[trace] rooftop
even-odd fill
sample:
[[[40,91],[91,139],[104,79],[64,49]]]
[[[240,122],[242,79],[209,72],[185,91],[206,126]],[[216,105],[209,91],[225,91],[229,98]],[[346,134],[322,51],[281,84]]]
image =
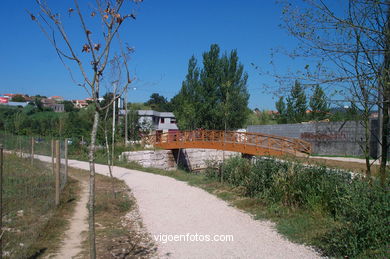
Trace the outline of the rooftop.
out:
[[[175,118],[175,114],[174,116],[173,112],[160,112],[152,110],[138,110],[138,115],[143,116],[152,116],[168,118]]]

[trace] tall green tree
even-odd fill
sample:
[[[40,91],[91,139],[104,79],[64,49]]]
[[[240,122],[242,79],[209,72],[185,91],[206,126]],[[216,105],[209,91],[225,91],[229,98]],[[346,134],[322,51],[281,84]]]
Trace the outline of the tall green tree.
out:
[[[189,60],[188,71],[186,78],[179,93],[173,99],[174,110],[180,129],[193,129],[197,128],[214,129],[236,129],[242,127],[245,123],[249,113],[248,104],[249,95],[247,89],[247,75],[244,71],[243,65],[239,63],[238,55],[236,50],[220,55],[220,49],[218,45],[213,44],[208,52],[203,53],[203,67],[198,69],[196,60],[194,56]]]
[[[307,100],[305,92],[299,81],[296,81],[291,91],[291,96],[294,103],[294,118],[295,122],[301,122],[305,120],[307,107]]]
[[[74,112],[78,110],[74,107],[74,104],[70,101],[65,100],[65,101],[62,102],[63,105],[64,103],[64,108],[65,112]]]
[[[157,93],[153,93],[150,97],[150,98],[146,103],[145,101],[145,105],[150,106],[153,110],[161,112],[170,112],[171,106],[167,99],[163,96]]]
[[[188,69],[186,77],[182,84],[182,88],[178,94],[172,98],[172,103],[179,128],[189,130],[198,128],[198,121],[199,113],[194,112],[202,105],[202,101],[200,99],[200,78],[200,72],[197,66],[197,62],[196,57],[192,56],[189,61],[188,65]]]
[[[275,106],[278,112],[277,120],[279,124],[284,123],[286,123],[286,114],[287,110],[286,109],[286,105],[284,101],[284,97],[282,96],[281,95],[279,99],[275,104]]]
[[[329,111],[329,105],[325,93],[321,87],[320,85],[316,85],[313,94],[310,98],[310,100],[309,104],[312,112],[311,113],[311,118],[315,120],[321,120],[326,118]]]
[[[286,121],[289,123],[299,123],[305,120],[306,119],[307,101],[305,92],[299,81],[295,81],[294,85],[291,89],[290,94],[287,98],[287,102],[286,115]]]
[[[25,102],[26,100],[24,96],[20,95],[16,95],[12,97],[11,101],[14,102]]]

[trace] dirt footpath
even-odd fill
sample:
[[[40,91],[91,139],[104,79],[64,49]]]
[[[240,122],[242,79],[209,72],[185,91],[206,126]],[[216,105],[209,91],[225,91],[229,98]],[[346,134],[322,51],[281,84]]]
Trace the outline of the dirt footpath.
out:
[[[76,205],[74,209],[74,214],[69,220],[70,224],[69,229],[65,232],[64,239],[60,248],[54,258],[59,259],[81,258],[83,257],[77,257],[78,254],[82,252],[82,242],[87,238],[82,234],[88,233],[88,221],[87,223],[88,211],[87,207],[88,199],[88,189],[87,180],[79,179],[81,186],[80,199],[78,200]]]

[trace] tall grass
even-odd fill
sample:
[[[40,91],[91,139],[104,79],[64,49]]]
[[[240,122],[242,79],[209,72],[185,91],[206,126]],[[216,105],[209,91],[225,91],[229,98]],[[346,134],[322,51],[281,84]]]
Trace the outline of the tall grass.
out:
[[[39,161],[35,160],[32,166],[30,159],[21,158],[15,155],[5,155],[4,160],[3,191],[3,224],[4,228],[3,245],[3,252],[4,258],[28,258],[34,251],[30,251],[30,247],[38,237],[40,232],[48,221],[55,207],[55,179],[51,171],[47,165]]]
[[[244,158],[235,157],[225,161],[221,170],[210,168],[205,171],[209,178],[220,179],[220,173],[223,172],[223,179],[233,186],[240,187],[245,196],[259,199],[268,206],[278,205],[289,208],[318,213],[331,219],[332,224],[328,227],[326,232],[316,237],[312,243],[321,249],[325,255],[354,257],[359,256],[384,256],[388,251],[390,235],[390,204],[389,183],[385,189],[375,180],[371,183],[359,176],[354,176],[344,171],[328,168],[321,166],[308,167],[296,162],[288,162],[271,159],[257,159],[253,162]]]

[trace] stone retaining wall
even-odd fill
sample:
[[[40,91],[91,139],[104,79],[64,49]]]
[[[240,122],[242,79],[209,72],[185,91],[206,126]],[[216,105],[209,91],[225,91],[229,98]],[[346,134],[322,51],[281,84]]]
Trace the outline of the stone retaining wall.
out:
[[[213,160],[211,161],[221,162],[224,155],[226,159],[233,156],[242,155],[237,152],[225,151],[209,149],[181,149],[179,155],[179,150],[175,150],[173,153],[171,150],[151,150],[141,151],[123,152],[120,157],[121,160],[132,161],[136,162],[145,167],[152,167],[167,170],[173,170],[177,168],[177,161],[181,165],[191,170],[198,170],[206,168],[208,161]]]
[[[207,165],[207,161],[211,161],[220,162],[223,160],[223,156],[225,156],[225,159],[229,158],[229,157],[241,155],[241,153],[229,151],[225,151],[223,155],[223,150],[203,149],[196,149],[190,148],[192,149],[183,149],[186,154],[190,162],[190,165],[192,170],[196,170],[205,169]]]
[[[176,168],[175,158],[170,150],[146,150],[144,151],[139,151],[123,152],[120,157],[120,160],[131,161],[139,163],[142,167],[152,167],[167,170],[172,170]]]

